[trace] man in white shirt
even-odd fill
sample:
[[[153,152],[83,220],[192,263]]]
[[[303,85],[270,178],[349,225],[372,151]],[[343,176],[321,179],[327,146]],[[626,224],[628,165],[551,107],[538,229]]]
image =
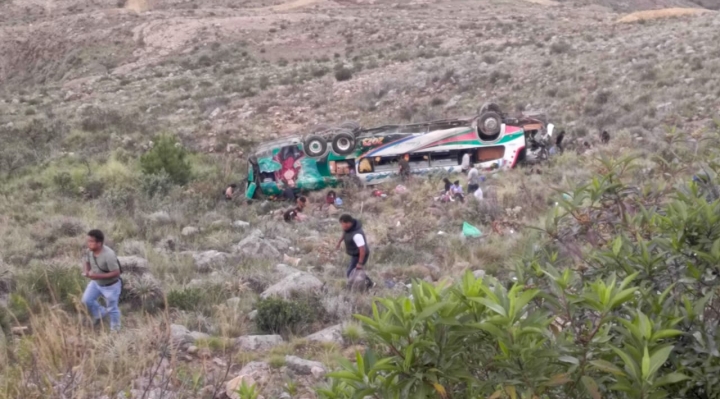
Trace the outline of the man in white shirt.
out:
[[[471,153],[467,152],[463,154],[461,165],[461,169],[463,173],[466,173],[470,168],[470,154]]]
[[[346,252],[351,258],[350,263],[346,274],[349,278],[354,270],[362,270],[366,264],[370,253],[369,247],[360,221],[355,219],[350,215],[344,213],[339,220],[343,231],[343,235],[338,242],[336,247],[338,250],[344,241]],[[367,288],[374,286],[374,283],[366,276]]]
[[[473,194],[476,199],[480,201],[483,200],[483,193],[482,189],[478,187],[474,192]]]

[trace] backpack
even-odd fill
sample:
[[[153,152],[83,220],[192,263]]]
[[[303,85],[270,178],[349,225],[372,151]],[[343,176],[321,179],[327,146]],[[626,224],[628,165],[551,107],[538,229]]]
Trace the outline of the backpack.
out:
[[[122,276],[123,272],[121,264],[117,258],[116,256],[116,259],[120,276],[118,276],[121,285],[120,296],[119,296],[121,299],[123,292],[124,286],[124,282],[121,276]],[[107,270],[104,270],[98,266],[100,265],[96,263],[96,264],[98,268],[99,269],[105,273],[109,273],[111,271]]]

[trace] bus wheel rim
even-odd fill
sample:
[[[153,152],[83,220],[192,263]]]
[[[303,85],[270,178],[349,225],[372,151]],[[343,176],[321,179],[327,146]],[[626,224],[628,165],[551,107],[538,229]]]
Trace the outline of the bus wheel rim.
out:
[[[350,149],[351,144],[349,139],[342,137],[344,138],[340,138],[337,142],[337,146],[341,151],[345,151],[349,149]]]

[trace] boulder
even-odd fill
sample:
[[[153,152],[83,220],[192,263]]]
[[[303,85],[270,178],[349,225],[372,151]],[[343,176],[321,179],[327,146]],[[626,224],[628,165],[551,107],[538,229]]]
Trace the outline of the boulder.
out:
[[[228,253],[221,252],[214,250],[208,250],[210,251],[199,252],[195,252],[191,253],[193,257],[194,261],[196,267],[199,272],[207,272],[218,266],[225,264],[228,260],[230,256]]]
[[[237,228],[242,229],[250,227],[250,223],[241,220],[237,220],[232,223],[233,227]]]
[[[285,356],[285,361],[287,368],[300,375],[314,375],[322,373],[324,375],[326,370],[323,364],[319,362],[302,359],[298,357],[290,355]]]
[[[241,241],[234,247],[234,251],[254,258],[273,259],[281,259],[281,254],[277,246],[272,241],[265,239],[263,233],[259,230],[255,230],[247,237]]]
[[[200,229],[196,227],[192,226],[187,226],[182,229],[181,234],[182,236],[187,237],[193,236],[199,233]]]
[[[165,225],[170,224],[172,223],[172,219],[168,212],[164,211],[160,211],[151,214],[147,216],[147,220],[152,223],[158,225]]]
[[[342,345],[344,341],[342,334],[343,328],[341,324],[339,324],[324,329],[307,336],[305,339],[312,342],[329,343],[333,343]]]
[[[189,333],[190,337],[192,337],[193,341],[193,343],[199,340],[206,340],[210,338],[210,335],[209,335],[205,333],[194,331],[193,331]]]
[[[279,264],[275,266],[275,270],[284,277],[301,271],[293,267],[283,264]]]
[[[265,351],[285,342],[280,335],[249,335],[247,336],[242,336],[236,339],[236,346],[242,350],[247,351]]]
[[[365,271],[361,269],[362,270],[354,270],[349,277],[347,283],[347,288],[352,291],[357,292],[362,292],[366,291],[370,288],[367,282],[367,275]]]
[[[124,273],[131,273],[139,275],[143,275],[149,271],[149,266],[147,260],[138,256],[121,256],[117,258],[122,268]]]
[[[267,288],[260,296],[264,299],[275,296],[288,299],[293,292],[308,294],[318,293],[322,290],[324,283],[316,277],[306,272],[295,272],[285,277],[277,283]]]
[[[218,219],[220,220],[216,220],[211,223],[210,222],[210,227],[214,229],[218,229],[226,227],[231,225],[231,222],[227,219]]]
[[[185,326],[174,324],[170,325],[170,336],[172,345],[176,347],[181,347],[188,346],[194,343],[195,340],[191,333]]]
[[[237,391],[242,385],[243,381],[248,385],[256,384],[259,386],[265,385],[270,378],[271,370],[270,366],[264,362],[254,362],[249,363],[242,368],[238,374],[239,375],[226,383],[226,395],[232,399],[241,399]]]

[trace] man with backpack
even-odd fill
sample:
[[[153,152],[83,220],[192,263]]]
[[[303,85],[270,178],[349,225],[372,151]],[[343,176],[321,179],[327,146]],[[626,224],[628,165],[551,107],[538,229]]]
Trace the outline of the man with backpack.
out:
[[[111,331],[119,331],[121,314],[118,305],[122,289],[121,270],[120,264],[114,251],[108,247],[104,245],[104,234],[99,230],[91,230],[87,236],[87,245],[88,249],[84,261],[84,271],[83,275],[91,280],[87,286],[82,298],[95,325],[99,324],[105,316],[109,316]],[[101,306],[98,302],[100,295],[105,299],[105,307]]]

